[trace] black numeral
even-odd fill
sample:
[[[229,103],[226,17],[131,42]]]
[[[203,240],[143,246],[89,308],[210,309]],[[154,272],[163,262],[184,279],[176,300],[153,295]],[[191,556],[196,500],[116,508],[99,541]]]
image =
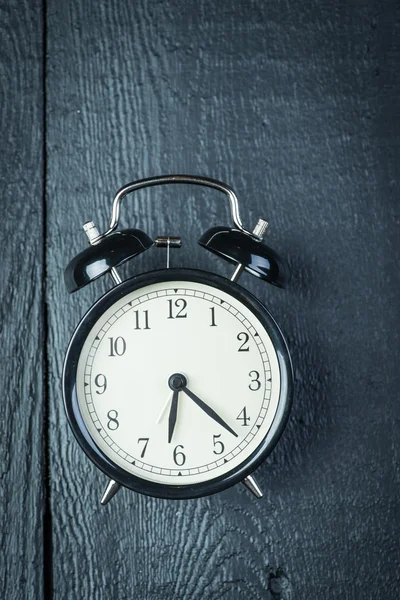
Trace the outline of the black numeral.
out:
[[[215,317],[215,307],[211,307],[210,309],[211,313],[211,325],[209,326],[216,326]]]
[[[116,356],[121,356],[125,353],[126,349],[126,343],[123,337],[118,337],[114,339],[113,337],[109,337],[110,345],[110,352],[109,356],[113,357]]]
[[[101,391],[96,390],[96,393],[100,395],[104,393],[106,391],[107,387],[107,379],[104,374],[99,374],[95,377],[94,382],[97,388],[102,388]]]
[[[118,412],[115,410],[110,410],[107,414],[107,416],[109,420],[107,424],[108,429],[113,430],[114,430],[118,429],[119,425],[119,421],[117,420],[118,416]]]
[[[187,313],[183,314],[183,312],[186,308],[187,307],[187,303],[185,299],[181,298],[179,298],[174,301],[170,299],[168,300],[169,306],[169,314],[168,318],[170,319],[177,318],[187,318]],[[174,307],[179,310],[176,314],[174,314],[173,307]]]
[[[221,437],[221,434],[217,434],[219,435],[213,435],[213,440],[214,448],[219,448],[219,451],[216,449],[213,450],[213,453],[217,455],[219,455],[223,453],[225,448],[223,442],[218,440],[217,438]]]
[[[249,336],[246,332],[242,332],[237,335],[237,339],[241,342],[242,342],[241,346],[238,349],[239,352],[248,351],[249,351],[248,340],[249,342]]]
[[[259,379],[260,375],[257,371],[253,370],[254,371],[250,371],[249,375],[252,379],[250,384],[249,385],[249,389],[252,391],[256,391],[261,388],[261,383]]]
[[[186,457],[184,453],[180,451],[177,450],[180,449],[184,449],[183,445],[177,445],[174,450],[173,454],[173,458],[175,463],[177,466],[181,466],[185,463],[186,459]]]
[[[138,441],[138,443],[143,442],[145,442],[140,456],[143,458],[145,454],[149,440],[149,438],[139,438]]]
[[[148,314],[148,310],[144,310],[143,313],[143,318],[140,315],[140,311],[136,310],[135,312],[134,310],[135,318],[135,325],[134,329],[137,330],[143,329],[146,330],[150,329],[149,324]],[[142,324],[142,319],[145,322],[143,323]],[[144,324],[144,327],[140,326]]]
[[[247,416],[247,414],[246,405],[239,414],[236,419],[237,420],[242,421],[242,426],[248,426],[248,422],[250,421],[250,417]]]

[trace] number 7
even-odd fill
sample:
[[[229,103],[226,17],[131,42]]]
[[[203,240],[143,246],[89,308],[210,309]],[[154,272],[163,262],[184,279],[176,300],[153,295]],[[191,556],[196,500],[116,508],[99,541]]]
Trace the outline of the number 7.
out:
[[[145,442],[142,452],[140,456],[143,458],[145,454],[149,440],[149,438],[140,438],[138,439],[138,443],[141,442]]]

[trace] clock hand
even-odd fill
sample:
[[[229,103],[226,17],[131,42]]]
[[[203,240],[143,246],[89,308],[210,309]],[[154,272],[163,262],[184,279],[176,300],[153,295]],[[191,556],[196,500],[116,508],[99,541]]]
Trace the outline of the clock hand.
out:
[[[182,391],[192,399],[202,410],[233,435],[238,438],[238,435],[219,415],[199,398],[192,392],[186,387],[181,387]]]
[[[159,424],[166,411],[167,408],[172,399],[173,395],[173,393],[171,392],[161,411],[156,421],[156,424]]]
[[[175,390],[173,394],[169,416],[168,433],[168,443],[171,443],[172,438],[177,418],[178,401],[179,391]]]

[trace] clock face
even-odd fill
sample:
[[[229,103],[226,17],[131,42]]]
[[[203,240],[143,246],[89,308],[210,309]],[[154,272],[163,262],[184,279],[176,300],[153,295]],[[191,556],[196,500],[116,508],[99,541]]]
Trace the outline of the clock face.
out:
[[[120,471],[149,482],[171,486],[189,486],[220,478],[236,469],[254,453],[269,433],[277,413],[282,391],[282,366],[264,318],[240,299],[213,284],[187,277],[153,282],[118,296],[90,325],[90,329],[82,341],[76,371],[76,399],[82,423],[93,446]],[[287,372],[283,384],[287,388]]]

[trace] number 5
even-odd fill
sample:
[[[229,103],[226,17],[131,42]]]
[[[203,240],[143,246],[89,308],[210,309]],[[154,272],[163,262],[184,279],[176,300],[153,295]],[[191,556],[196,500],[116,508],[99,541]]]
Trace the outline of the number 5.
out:
[[[222,436],[219,434],[217,435],[213,435],[213,441],[214,447],[217,447],[217,444],[220,449],[218,452],[215,448],[213,451],[214,454],[219,455],[223,453],[225,448],[223,442],[216,439]]]

